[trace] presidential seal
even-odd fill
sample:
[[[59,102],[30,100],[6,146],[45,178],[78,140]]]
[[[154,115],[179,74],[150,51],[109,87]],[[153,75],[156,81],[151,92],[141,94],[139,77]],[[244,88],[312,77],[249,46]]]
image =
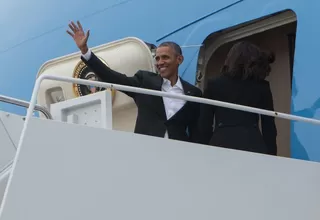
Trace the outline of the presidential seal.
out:
[[[101,81],[101,80],[85,63],[81,60],[76,66],[74,70],[73,77],[79,79],[83,79],[97,81]],[[83,96],[106,90],[105,89],[105,88],[96,87],[94,86],[90,86],[78,84],[73,84],[73,88],[74,92],[77,97]],[[115,91],[116,90],[112,90],[112,99],[114,99]],[[103,61],[105,64],[107,63]]]

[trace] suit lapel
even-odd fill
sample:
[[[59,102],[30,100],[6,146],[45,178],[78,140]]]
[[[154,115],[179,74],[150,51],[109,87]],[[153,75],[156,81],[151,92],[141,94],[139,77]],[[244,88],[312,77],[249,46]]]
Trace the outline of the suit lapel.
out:
[[[153,100],[154,102],[153,104],[156,110],[160,117],[166,119],[167,116],[166,115],[163,99],[163,97],[157,96],[153,96]],[[155,84],[154,82],[155,88],[153,89],[160,91],[162,90],[163,79],[162,78],[159,74],[156,78],[155,76]]]
[[[188,83],[186,83],[181,77],[180,80],[184,91],[184,95],[191,95],[192,93],[191,89]],[[168,120],[171,120],[178,116],[181,112],[183,112],[185,108],[189,105],[189,103],[187,100],[184,105]]]
[[[190,85],[185,81],[181,78],[180,79],[180,80],[184,90],[184,94],[187,95],[191,95],[192,94],[192,90],[190,89],[192,89]]]
[[[157,96],[153,96],[152,102],[154,102],[152,104],[155,108],[155,110],[159,115],[162,118],[167,119],[165,108],[163,100],[163,97]],[[160,91],[162,90],[163,79],[162,78],[159,74],[158,76],[154,78],[154,87],[153,89]],[[192,87],[186,82],[182,79],[180,77],[180,79],[184,92],[185,95],[192,95]],[[171,120],[178,116],[190,103],[187,101],[177,112],[168,120]]]

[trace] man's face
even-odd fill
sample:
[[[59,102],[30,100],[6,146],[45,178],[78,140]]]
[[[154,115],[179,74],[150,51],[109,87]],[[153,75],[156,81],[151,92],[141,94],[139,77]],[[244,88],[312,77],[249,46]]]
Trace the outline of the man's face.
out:
[[[181,64],[183,60],[183,56],[179,55],[177,55],[173,48],[172,48],[168,46],[162,46],[157,48],[156,53],[155,59],[156,63],[156,67],[161,76],[162,77],[168,79],[172,77],[173,76],[178,74],[178,68],[180,64]]]

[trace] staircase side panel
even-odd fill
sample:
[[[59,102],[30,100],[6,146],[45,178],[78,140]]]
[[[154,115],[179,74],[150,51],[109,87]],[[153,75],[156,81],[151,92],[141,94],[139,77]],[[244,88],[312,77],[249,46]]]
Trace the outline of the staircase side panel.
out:
[[[13,176],[0,218],[2,220],[38,220],[75,219],[79,220],[102,219],[125,220],[129,219],[144,220],[192,220],[196,219],[207,220],[217,219],[230,220],[238,219],[255,220],[281,220],[285,219],[296,220],[306,219],[311,220],[320,220],[319,200],[320,196],[320,164],[316,163],[262,155],[176,141],[124,132],[101,129],[39,119],[32,119],[14,171]]]
[[[0,173],[0,206],[1,206],[3,198],[7,184],[10,173],[10,170],[9,169]]]
[[[15,155],[16,149],[16,145],[18,137],[20,134],[23,123],[17,123],[17,118],[13,115],[7,114],[9,113],[0,112],[0,174],[5,168],[13,159]],[[13,130],[14,126],[16,127],[16,131]],[[21,122],[23,122],[21,118]]]
[[[24,117],[19,115],[17,115],[10,113],[0,111],[0,118],[5,126],[15,146],[14,147],[15,149],[18,145],[20,136],[23,126],[24,121]]]

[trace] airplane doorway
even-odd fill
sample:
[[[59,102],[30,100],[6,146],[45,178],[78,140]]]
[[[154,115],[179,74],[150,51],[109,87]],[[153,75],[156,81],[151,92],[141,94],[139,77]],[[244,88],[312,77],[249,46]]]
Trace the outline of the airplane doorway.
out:
[[[291,94],[292,72],[294,60],[295,36],[297,23],[295,15],[292,11],[286,12],[257,21],[250,24],[245,24],[241,27],[237,27],[232,30],[227,30],[220,33],[209,36],[204,42],[204,46],[199,55],[197,83],[199,87],[203,89],[207,79],[218,75],[229,50],[233,44],[241,40],[245,40],[253,43],[266,50],[274,52],[276,59],[271,67],[272,71],[267,79],[270,83],[274,101],[274,107],[276,111],[287,113],[291,113]],[[290,157],[290,121],[282,119],[276,118],[276,124],[278,132],[277,140],[278,150],[278,156]],[[265,28],[267,23],[271,23],[270,28]],[[258,29],[259,26],[263,27],[260,32]],[[256,33],[252,32],[253,29]]]

